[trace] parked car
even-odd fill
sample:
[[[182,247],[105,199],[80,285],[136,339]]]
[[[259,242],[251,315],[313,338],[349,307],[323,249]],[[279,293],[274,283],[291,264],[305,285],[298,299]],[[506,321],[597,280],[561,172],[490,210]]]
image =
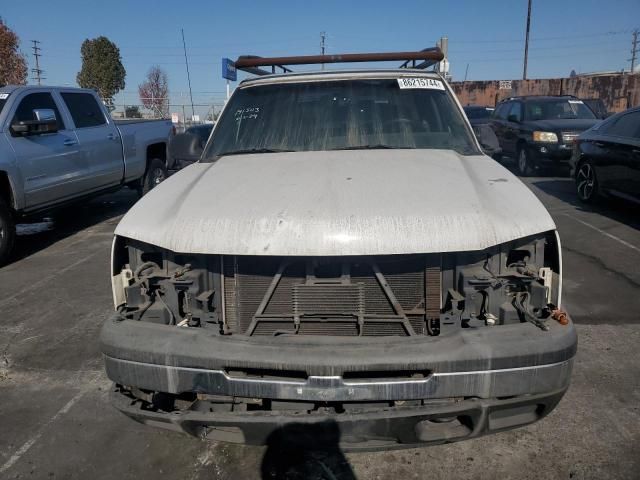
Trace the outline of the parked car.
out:
[[[640,106],[612,116],[583,133],[578,137],[571,160],[572,175],[575,179],[578,198],[584,202],[592,202],[601,194],[613,195],[635,201],[640,203]]]
[[[199,160],[207,140],[209,137],[213,128],[213,124],[205,124],[188,127],[184,133],[175,135],[171,140],[169,144],[169,169],[178,170]]]
[[[8,86],[0,89],[0,264],[8,260],[15,238],[15,224],[19,219],[44,212],[60,206],[127,185],[146,193],[166,177],[166,146],[173,127],[170,121],[134,121],[114,122],[103,104],[92,90],[62,87]]]
[[[497,138],[490,125],[491,118],[494,108],[488,107],[467,105],[463,109],[480,143],[483,150],[487,155],[498,159],[502,151]]]
[[[599,121],[591,110],[580,100],[571,96],[523,96],[509,98],[498,104],[492,118],[491,125],[498,139],[503,154],[517,160],[517,168],[520,175],[527,176],[544,167],[566,167],[571,157],[573,143],[578,135]]]
[[[495,109],[491,107],[472,105],[466,105],[463,109],[468,119],[472,126],[478,124],[486,124],[490,123],[491,117]]]
[[[338,443],[344,448],[376,449],[457,441],[530,423],[550,413],[568,388],[576,346],[576,333],[570,320],[560,309],[562,284],[561,251],[554,221],[534,194],[505,168],[482,153],[451,87],[438,74],[417,69],[325,71],[271,75],[241,81],[225,107],[199,161],[173,176],[133,206],[117,226],[113,245],[111,272],[115,311],[101,331],[101,346],[107,374],[116,385],[111,398],[118,409],[137,421],[211,439],[262,445],[284,428],[293,442]],[[252,65],[286,65],[286,60],[250,57]],[[362,62],[374,56],[352,55]]]
[[[585,99],[583,98],[582,100],[593,112],[595,116],[599,119],[603,119],[607,118],[612,114],[608,110],[603,100],[599,98]]]

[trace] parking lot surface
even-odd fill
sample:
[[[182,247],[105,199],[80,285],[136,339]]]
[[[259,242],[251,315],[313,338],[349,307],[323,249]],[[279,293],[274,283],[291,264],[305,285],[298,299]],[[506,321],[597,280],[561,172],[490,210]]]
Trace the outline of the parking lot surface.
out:
[[[37,225],[21,226],[14,261],[0,270],[0,478],[125,479],[294,478],[361,479],[514,478],[548,479],[567,478],[640,478],[640,266],[640,221],[637,206],[609,201],[589,208],[577,203],[571,179],[558,177],[533,177],[524,180],[549,209],[561,234],[564,257],[564,306],[571,313],[579,334],[579,349],[571,387],[559,406],[546,419],[528,427],[450,445],[379,453],[293,452],[209,442],[140,425],[119,414],[107,403],[110,384],[103,371],[98,342],[99,329],[112,310],[109,276],[109,257],[112,234],[119,219],[136,200],[135,192],[124,190],[66,210]]]

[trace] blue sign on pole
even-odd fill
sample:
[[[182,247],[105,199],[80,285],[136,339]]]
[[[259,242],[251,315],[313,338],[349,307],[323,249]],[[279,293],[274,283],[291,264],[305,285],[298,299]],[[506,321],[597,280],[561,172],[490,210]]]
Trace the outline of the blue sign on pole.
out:
[[[237,79],[237,71],[234,63],[231,59],[227,58],[222,58],[222,77],[227,80],[236,81]]]

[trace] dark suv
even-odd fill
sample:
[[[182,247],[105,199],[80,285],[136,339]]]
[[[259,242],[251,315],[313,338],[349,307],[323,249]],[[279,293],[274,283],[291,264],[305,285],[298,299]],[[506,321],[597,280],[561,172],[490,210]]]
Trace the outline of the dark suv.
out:
[[[491,125],[499,141],[503,154],[517,159],[518,172],[522,175],[531,175],[536,168],[568,165],[572,152],[573,144],[578,135],[594,125],[599,121],[591,110],[580,100],[572,96],[523,96],[509,98],[499,103],[492,117]]]

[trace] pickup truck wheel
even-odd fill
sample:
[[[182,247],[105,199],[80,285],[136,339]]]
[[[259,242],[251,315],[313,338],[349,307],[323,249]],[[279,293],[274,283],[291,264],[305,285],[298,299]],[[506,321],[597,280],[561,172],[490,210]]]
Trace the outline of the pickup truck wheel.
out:
[[[143,179],[141,187],[139,191],[140,195],[142,196],[146,194],[167,178],[167,171],[163,162],[159,159],[152,159],[149,163]]]
[[[521,176],[532,176],[533,170],[527,149],[525,145],[524,145],[519,148],[518,153],[518,162],[517,160],[518,171]]]
[[[596,200],[598,193],[598,184],[595,169],[589,160],[586,160],[579,165],[575,177],[577,194],[580,201],[587,203],[592,203]]]
[[[16,232],[14,219],[10,210],[6,204],[0,199],[0,265],[5,264],[9,258],[15,239]]]

